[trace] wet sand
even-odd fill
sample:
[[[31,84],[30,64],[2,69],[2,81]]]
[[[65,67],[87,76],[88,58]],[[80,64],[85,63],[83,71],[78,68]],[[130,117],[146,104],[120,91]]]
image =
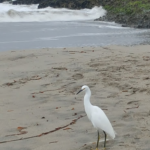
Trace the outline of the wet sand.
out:
[[[150,45],[143,46],[123,47],[120,46],[80,48],[47,49],[33,50],[29,50],[2,52],[0,56],[0,104],[0,127],[0,149],[5,150],[53,150],[57,149],[66,150],[88,150],[95,149],[97,137],[97,133],[86,116],[83,104],[83,92],[79,96],[74,94],[84,85],[88,85],[92,92],[91,103],[100,107],[104,110],[111,122],[117,134],[115,140],[108,139],[106,150],[149,150],[150,144],[150,109],[149,105],[150,93]],[[104,137],[103,132],[101,132],[101,141],[98,149],[102,149]]]

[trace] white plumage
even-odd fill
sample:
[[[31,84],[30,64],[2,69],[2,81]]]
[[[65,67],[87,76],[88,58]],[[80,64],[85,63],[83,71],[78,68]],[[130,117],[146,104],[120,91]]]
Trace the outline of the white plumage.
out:
[[[87,86],[85,84],[77,94],[84,90],[85,91],[84,102],[85,111],[89,119],[92,123],[95,128],[96,128],[98,132],[97,148],[98,150],[99,136],[99,130],[102,130],[103,131],[105,135],[105,139],[104,146],[105,148],[106,141],[106,137],[107,133],[113,140],[115,137],[115,132],[109,120],[106,115],[103,111],[103,110],[96,106],[92,105],[90,101],[91,93],[90,88]]]

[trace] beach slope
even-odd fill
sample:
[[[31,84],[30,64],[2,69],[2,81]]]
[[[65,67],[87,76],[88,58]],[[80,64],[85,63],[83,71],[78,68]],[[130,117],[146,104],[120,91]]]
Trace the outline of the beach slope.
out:
[[[1,52],[0,59],[0,115],[0,149],[5,150],[52,150],[56,149],[67,150],[89,150],[96,147],[97,132],[93,127],[86,115],[84,110],[83,99],[84,94],[76,95],[76,92],[80,89],[82,85],[88,85],[92,92],[91,103],[102,108],[110,120],[117,134],[115,141],[108,137],[107,148],[113,150],[142,150],[140,149],[148,150],[150,146],[150,138],[149,134],[150,126],[150,109],[149,105],[150,89],[150,45],[143,46],[123,47],[120,46],[77,48],[48,49],[15,51]],[[100,147],[103,148],[103,142],[104,136],[102,131]]]

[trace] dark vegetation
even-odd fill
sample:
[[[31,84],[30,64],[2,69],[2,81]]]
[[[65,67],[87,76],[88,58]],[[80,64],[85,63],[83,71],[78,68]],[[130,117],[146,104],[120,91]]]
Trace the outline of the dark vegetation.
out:
[[[115,22],[123,24],[125,26],[131,26],[141,28],[150,28],[150,0],[110,0],[110,2],[104,4],[104,8],[108,11],[107,16],[104,17],[99,19],[100,20],[102,20],[115,21]]]

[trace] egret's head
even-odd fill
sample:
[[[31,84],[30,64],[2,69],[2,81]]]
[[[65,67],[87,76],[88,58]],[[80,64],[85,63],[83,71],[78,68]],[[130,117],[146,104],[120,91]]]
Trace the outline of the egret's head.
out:
[[[89,87],[85,85],[83,86],[82,86],[81,90],[76,93],[78,94],[83,91],[87,91],[89,88]]]

